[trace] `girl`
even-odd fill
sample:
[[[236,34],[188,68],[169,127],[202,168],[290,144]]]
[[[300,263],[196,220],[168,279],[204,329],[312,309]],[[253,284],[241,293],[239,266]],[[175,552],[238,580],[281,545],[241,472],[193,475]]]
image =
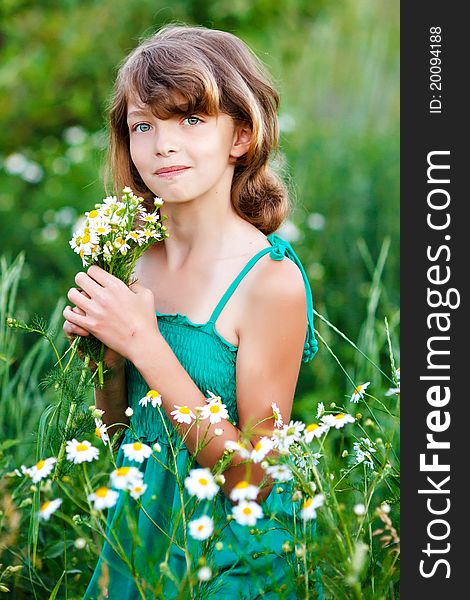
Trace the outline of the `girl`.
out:
[[[277,149],[278,131],[276,112],[280,100],[261,64],[244,43],[232,34],[207,28],[168,25],[143,42],[126,58],[119,71],[110,110],[110,163],[116,192],[128,185],[151,205],[155,195],[164,198],[169,238],[152,246],[141,258],[135,274],[139,282],[128,286],[95,265],[77,275],[67,297],[76,306],[64,308],[66,336],[93,334],[109,347],[105,360],[112,373],[103,390],[96,390],[96,405],[103,410],[106,424],[130,422],[124,414],[127,406],[133,408],[132,427],[125,430],[123,443],[142,442],[162,449],[141,466],[147,490],[141,498],[143,510],[123,497],[110,512],[111,528],[129,558],[130,569],[106,541],[85,598],[100,598],[103,588],[110,599],[176,597],[178,581],[190,560],[196,570],[203,545],[180,530],[172,534],[182,503],[174,471],[175,463],[182,482],[190,466],[211,468],[222,458],[226,442],[239,440],[242,430],[250,430],[250,451],[263,435],[271,435],[274,425],[272,403],[276,403],[285,422],[289,420],[301,361],[311,360],[317,349],[313,326],[313,309],[310,287],[303,268],[290,245],[273,233],[286,217],[289,205],[285,187],[267,164],[273,149]],[[263,535],[253,535],[248,527],[226,518],[234,509],[228,497],[235,485],[248,477],[240,456],[235,452],[212,508],[215,523],[220,525],[222,545],[207,560],[216,576],[203,597],[256,598],[264,593],[278,599],[286,581],[286,561],[280,549],[286,538],[269,518],[260,518],[255,526]],[[208,426],[207,445],[193,458],[198,442],[198,428],[183,424],[177,433],[172,411],[194,412],[205,403],[209,392],[222,398],[230,418]],[[289,484],[281,494],[269,486],[260,489],[257,499],[264,513],[293,513]],[[160,394],[162,412],[138,403],[150,389]],[[249,483],[258,486],[266,475],[258,462],[250,466]],[[134,515],[140,546],[134,547],[125,516]],[[117,466],[133,465],[120,448]],[[172,449],[178,446],[179,435],[186,439],[173,459]],[[177,541],[184,537],[192,558]],[[203,515],[203,501],[193,515]]]

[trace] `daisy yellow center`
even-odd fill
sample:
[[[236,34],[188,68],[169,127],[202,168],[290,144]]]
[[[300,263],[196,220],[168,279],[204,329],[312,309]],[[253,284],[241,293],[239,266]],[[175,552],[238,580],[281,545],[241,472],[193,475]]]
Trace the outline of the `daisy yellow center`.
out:
[[[147,393],[147,397],[154,398],[159,396],[159,393],[155,390],[151,390]]]
[[[130,467],[121,467],[117,469],[116,473],[119,477],[127,475],[130,470]]]
[[[315,431],[319,426],[318,424],[314,423],[307,425],[306,431],[311,432],[311,431]]]
[[[236,484],[235,488],[238,489],[243,489],[248,487],[249,485],[250,484],[246,481],[240,481],[240,482]]]
[[[262,442],[260,441],[255,445],[254,450],[257,451],[261,450],[262,446]]]
[[[76,451],[78,452],[82,452],[88,450],[88,446],[87,445],[83,443],[79,443],[76,447]]]
[[[105,227],[99,227],[95,230],[99,233],[104,233],[106,231]]]
[[[214,404],[210,406],[210,412],[213,413],[217,413],[221,411],[220,406],[216,405],[218,404]]]
[[[201,485],[206,486],[204,485],[208,485],[208,480],[204,478],[200,478],[198,481]]]
[[[252,514],[252,509],[249,507],[245,507],[242,512],[244,513],[242,514],[248,515]]]
[[[129,236],[135,239],[137,239],[139,236],[140,235],[136,232],[130,232]]]
[[[51,501],[47,501],[41,506],[40,511],[42,512],[46,511],[49,506],[51,503]]]
[[[142,491],[142,487],[140,486],[135,486],[134,489],[135,492],[140,493]]]
[[[90,212],[88,216],[90,218],[96,218],[98,216],[98,212],[97,210],[94,210],[90,211]]]
[[[305,509],[309,507],[312,503],[313,502],[313,498],[310,498],[308,499],[304,502],[303,507]]]
[[[133,445],[133,449],[137,451],[141,450],[142,448],[142,443],[138,442],[134,442]]]
[[[190,414],[190,409],[188,407],[184,406],[179,409],[179,412],[183,414]]]
[[[120,245],[124,244],[124,240],[120,237],[118,237],[117,239],[116,237],[116,243],[118,244],[122,244]]]
[[[95,433],[97,437],[101,438],[102,436],[101,437],[101,432],[99,428],[98,427],[95,429]]]
[[[197,528],[198,531],[202,531],[204,529],[204,525],[200,524]]]
[[[107,496],[108,492],[108,488],[106,487],[101,487],[97,489],[95,493],[97,497],[101,498],[105,498]]]
[[[340,420],[344,418],[345,416],[346,415],[342,413],[338,413],[340,414],[335,415],[335,419]]]
[[[295,428],[291,427],[287,429],[287,435],[291,435],[295,434]]]
[[[45,460],[40,460],[36,465],[36,469],[39,470],[41,470],[45,465]]]
[[[360,393],[361,389],[362,391],[362,386],[357,386],[354,390],[354,394],[356,394]]]
[[[84,234],[86,235],[82,236],[81,241],[82,244],[86,244],[90,242],[90,236],[88,234]]]

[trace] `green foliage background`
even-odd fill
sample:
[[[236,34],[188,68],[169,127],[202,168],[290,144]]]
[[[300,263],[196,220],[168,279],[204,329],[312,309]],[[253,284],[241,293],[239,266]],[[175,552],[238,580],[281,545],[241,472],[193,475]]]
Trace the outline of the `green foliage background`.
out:
[[[0,30],[0,233],[3,253],[12,258],[24,250],[26,257],[16,316],[27,320],[35,313],[48,317],[59,299],[64,296],[81,264],[67,245],[77,217],[103,197],[102,166],[106,141],[105,108],[119,61],[138,43],[139,37],[172,20],[198,24],[233,31],[252,46],[274,75],[281,93],[281,147],[285,173],[290,183],[296,206],[290,220],[294,234],[292,242],[309,274],[317,310],[355,341],[363,341],[363,350],[379,361],[385,347],[383,316],[389,319],[396,353],[398,316],[398,188],[399,174],[398,1],[382,3],[371,0],[173,0],[170,4],[159,0],[3,0]],[[350,386],[324,347],[314,362],[300,370],[297,411],[311,405],[312,399],[332,402],[350,392]],[[341,337],[324,331],[329,343],[353,376],[367,377],[367,370]],[[373,273],[382,249],[387,255],[373,285]],[[376,335],[370,336],[371,322]]]

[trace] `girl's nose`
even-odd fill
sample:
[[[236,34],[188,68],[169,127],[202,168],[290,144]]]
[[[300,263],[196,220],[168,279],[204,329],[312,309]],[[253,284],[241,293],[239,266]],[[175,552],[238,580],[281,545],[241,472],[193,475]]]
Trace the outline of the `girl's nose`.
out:
[[[177,151],[178,149],[178,143],[176,137],[176,133],[170,123],[165,124],[163,120],[159,125],[156,132],[154,140],[154,150],[156,155],[167,156]]]

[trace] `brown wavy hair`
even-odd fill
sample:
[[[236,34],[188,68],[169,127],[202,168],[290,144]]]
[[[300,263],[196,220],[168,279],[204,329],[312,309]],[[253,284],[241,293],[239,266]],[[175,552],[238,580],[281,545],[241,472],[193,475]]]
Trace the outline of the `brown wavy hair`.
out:
[[[127,117],[127,103],[136,98],[150,107],[154,115],[163,119],[178,114],[203,113],[209,115],[225,113],[238,122],[248,123],[252,131],[252,141],[247,153],[236,160],[231,191],[231,202],[238,215],[251,223],[266,235],[275,231],[288,215],[291,207],[286,186],[282,180],[269,166],[270,158],[278,153],[278,129],[277,110],[279,106],[279,96],[263,64],[246,44],[232,33],[202,27],[171,24],[162,28],[139,44],[121,63],[108,109],[109,121],[109,146],[105,172],[107,190],[111,179],[115,194],[125,186],[129,186],[152,206],[154,195],[143,182],[130,156]],[[184,97],[183,106],[176,105],[175,92]]]

